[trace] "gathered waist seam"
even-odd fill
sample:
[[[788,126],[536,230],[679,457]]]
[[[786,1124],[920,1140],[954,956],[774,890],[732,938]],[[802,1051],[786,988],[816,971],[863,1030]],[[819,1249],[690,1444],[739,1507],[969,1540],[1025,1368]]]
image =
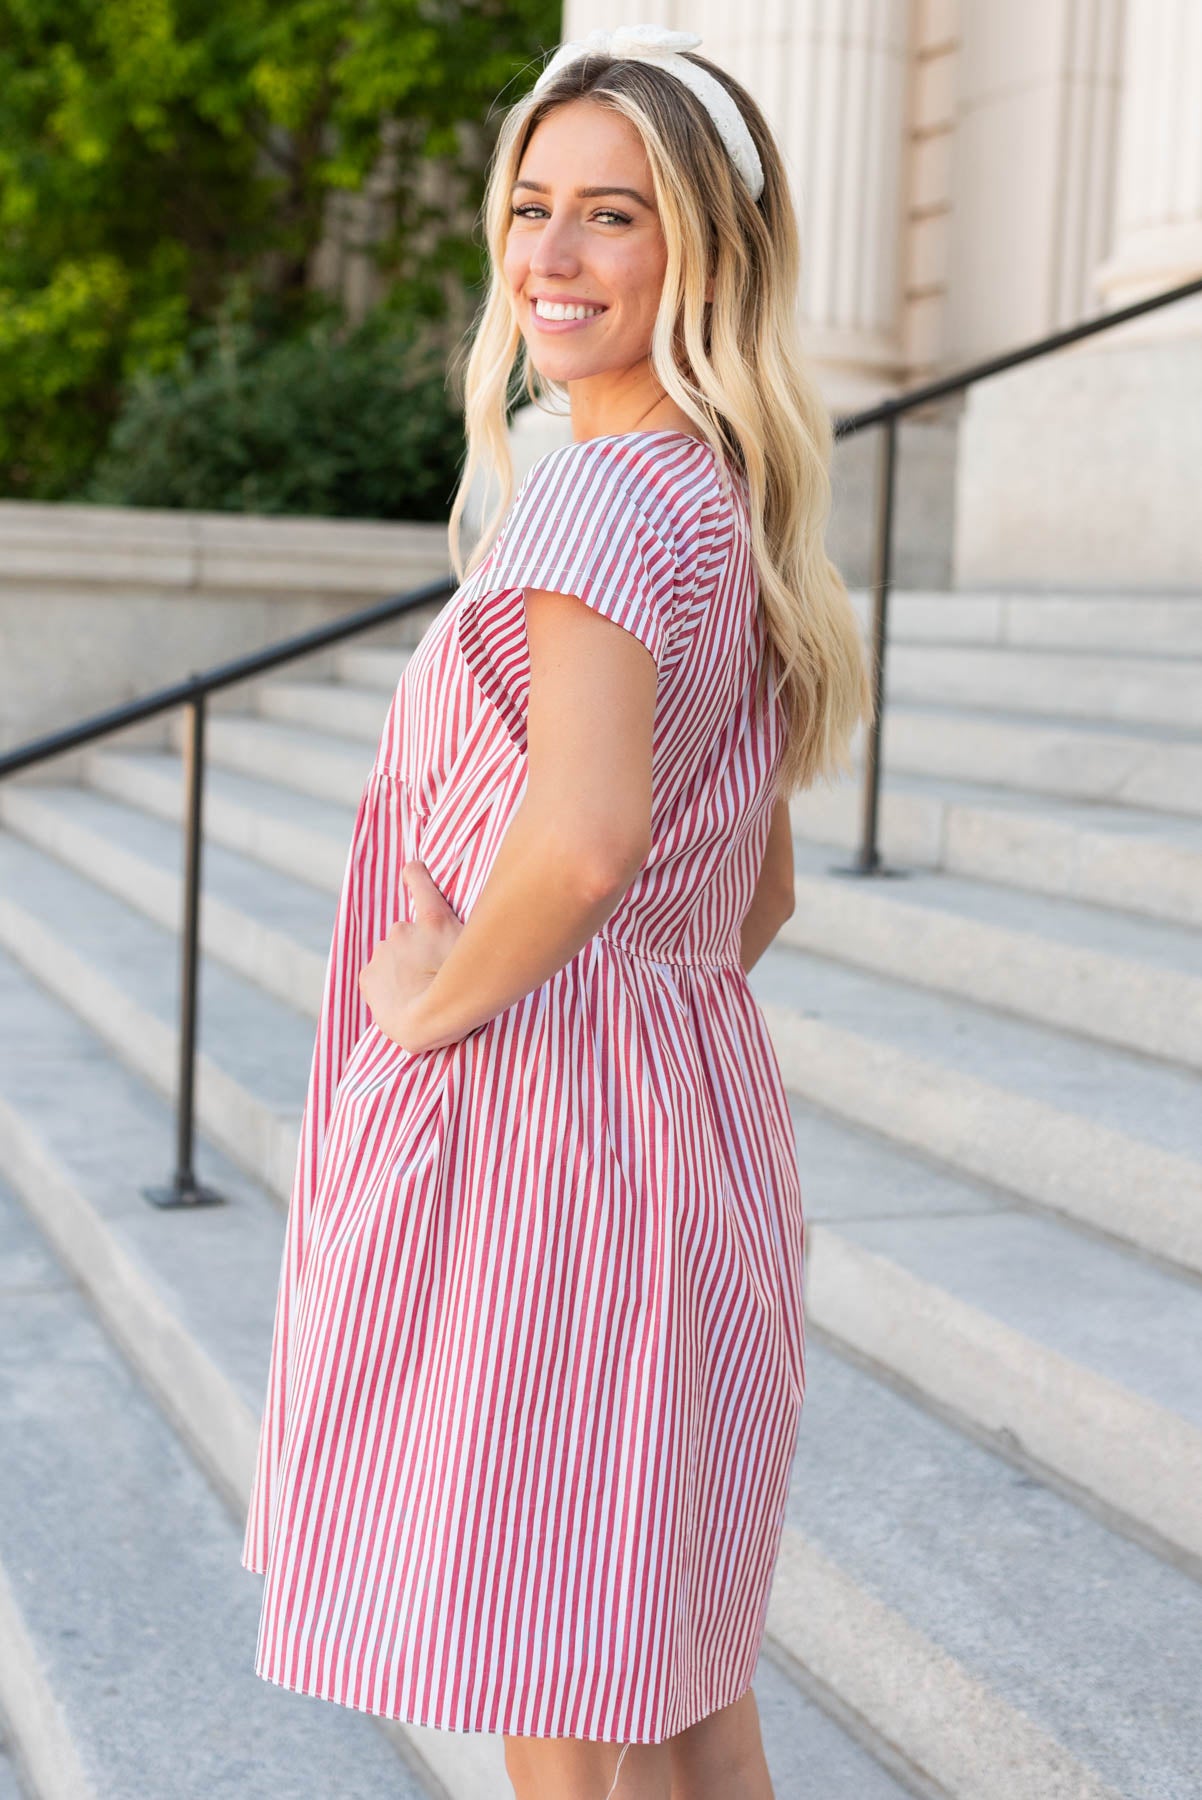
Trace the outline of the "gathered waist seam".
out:
[[[636,960],[655,966],[680,967],[722,968],[741,969],[741,962],[736,958],[710,958],[657,955],[634,946],[626,940],[601,931],[595,934],[599,940],[615,947]]]
[[[627,940],[604,931],[595,934],[595,938],[618,949],[625,955],[650,966],[694,968],[734,969],[744,974],[739,956],[729,957],[664,956],[636,946]],[[404,772],[377,761],[373,763],[368,779],[374,782],[384,778],[404,788],[409,812],[421,816],[421,809],[414,802],[414,783]]]

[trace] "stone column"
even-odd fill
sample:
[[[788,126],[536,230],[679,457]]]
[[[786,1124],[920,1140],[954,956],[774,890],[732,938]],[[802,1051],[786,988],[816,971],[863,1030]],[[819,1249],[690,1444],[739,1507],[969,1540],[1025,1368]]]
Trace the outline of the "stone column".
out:
[[[741,80],[762,106],[781,146],[792,184],[802,232],[802,278],[799,302],[808,351],[832,410],[851,410],[896,390],[903,370],[901,257],[902,197],[912,0],[770,0],[762,6],[740,8],[721,0],[661,0],[655,19],[674,28],[695,30],[703,40],[699,50]],[[629,15],[615,0],[565,0],[563,36],[581,37],[594,27],[623,24]]]
[[[932,0],[763,0],[761,5],[734,6],[727,0],[658,0],[655,22],[700,34],[700,51],[741,81],[761,105],[781,147],[801,231],[801,277],[797,308],[804,349],[825,402],[836,415],[870,404],[904,386],[907,360],[904,267],[912,75],[918,7]],[[830,543],[851,579],[863,580],[870,561],[872,442],[866,438],[840,447],[835,463],[836,515]],[[512,446],[517,471],[571,435],[569,427],[526,405],[513,417]],[[618,0],[564,0],[563,38],[582,38],[592,29],[630,22],[630,9]],[[913,515],[903,507],[896,566],[905,575],[910,569],[905,522]]]
[[[1195,591],[1202,587],[1202,536],[1197,527],[1197,470],[1202,461],[1202,306],[1195,300],[1113,330],[983,384],[972,395],[961,426],[954,573],[960,585],[1136,592]],[[1117,161],[1108,248],[1093,270],[1087,317],[1174,285],[1202,272],[1202,12],[1197,0],[1127,0],[1121,44]]]
[[[961,0],[955,139],[950,187],[954,226],[949,257],[949,294],[942,356],[953,369],[1077,322],[1099,310],[1092,282],[1096,265],[1111,244],[1122,58],[1122,0]]]
[[[1202,7],[1197,0],[1140,0],[1126,9],[1125,72],[1112,252],[1095,272],[1095,284],[1109,311],[1202,274]],[[1122,329],[1129,342],[1202,337],[1202,295]]]
[[[901,244],[912,0],[775,0],[761,7],[732,7],[723,0],[699,0],[678,7],[678,23],[703,35],[701,51],[729,70],[756,96],[777,136],[793,188],[802,237],[802,277],[799,301],[806,346],[828,402],[836,412],[855,409],[896,390],[903,374]]]

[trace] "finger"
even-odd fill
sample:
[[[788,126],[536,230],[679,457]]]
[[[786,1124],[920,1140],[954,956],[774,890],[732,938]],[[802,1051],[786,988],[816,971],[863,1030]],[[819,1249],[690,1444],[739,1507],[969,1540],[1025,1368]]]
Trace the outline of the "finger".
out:
[[[406,863],[402,870],[402,875],[418,907],[453,914],[453,909],[433,880],[424,862],[419,860]]]

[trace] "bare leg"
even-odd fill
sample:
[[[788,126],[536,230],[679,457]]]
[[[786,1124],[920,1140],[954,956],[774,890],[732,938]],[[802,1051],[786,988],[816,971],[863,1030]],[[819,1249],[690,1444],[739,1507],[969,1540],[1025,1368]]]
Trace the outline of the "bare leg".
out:
[[[652,1744],[620,1743],[564,1738],[552,1739],[505,1735],[505,1763],[516,1800],[672,1800],[670,1748],[668,1743]]]
[[[672,1763],[671,1800],[775,1800],[762,1742],[757,1704],[751,1687],[738,1700],[720,1709],[668,1740]]]
[[[756,1701],[750,1688],[737,1700],[661,1744],[617,1744],[565,1738],[505,1737],[505,1763],[516,1800],[690,1800],[775,1800],[764,1753]]]

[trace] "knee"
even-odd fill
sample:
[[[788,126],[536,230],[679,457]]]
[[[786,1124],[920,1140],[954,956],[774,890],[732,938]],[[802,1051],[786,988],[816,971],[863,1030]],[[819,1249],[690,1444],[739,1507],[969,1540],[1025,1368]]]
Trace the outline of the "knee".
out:
[[[762,1792],[763,1752],[757,1704],[749,1688],[739,1700],[707,1717],[670,1739],[673,1800],[708,1800],[708,1796],[724,1794],[754,1794]]]

